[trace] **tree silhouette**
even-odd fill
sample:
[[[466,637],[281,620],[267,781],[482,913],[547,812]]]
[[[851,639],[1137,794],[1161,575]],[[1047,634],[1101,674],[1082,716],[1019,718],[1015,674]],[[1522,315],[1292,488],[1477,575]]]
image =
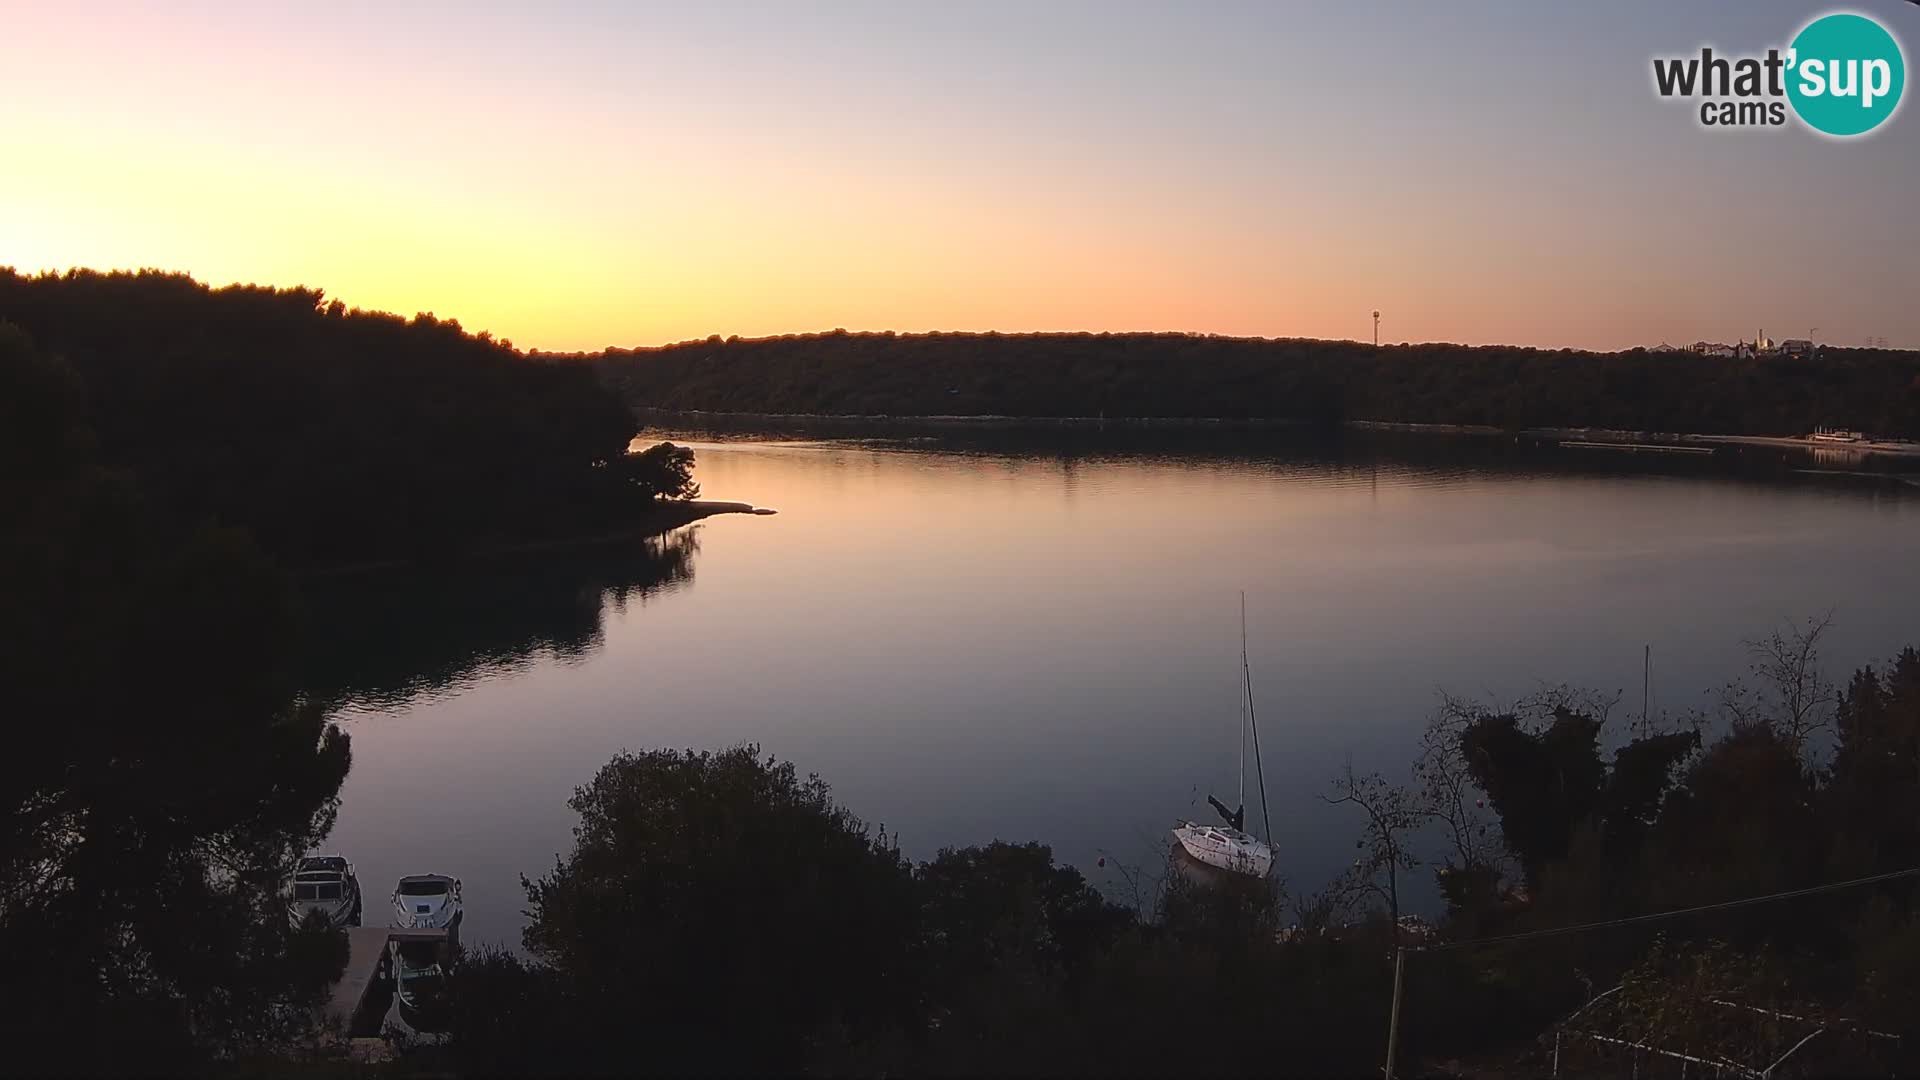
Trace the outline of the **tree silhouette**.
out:
[[[749,744],[718,753],[652,752],[622,755],[611,762],[569,803],[580,816],[572,852],[548,873],[526,882],[530,917],[525,943],[567,993],[581,1020],[557,1055],[584,1068],[627,1068],[632,1045],[648,1045],[651,1066],[671,1071],[786,1072],[805,1062],[825,1030],[858,1044],[907,1027],[920,996],[907,959],[914,940],[911,872],[883,832],[875,833],[832,800],[825,784],[765,757]]]
[[[288,692],[289,605],[285,583],[258,550],[233,530],[181,525],[158,515],[133,477],[102,465],[81,381],[11,326],[0,325],[0,405],[7,412],[0,503],[10,507],[0,538],[0,677],[10,746],[0,764],[0,974],[0,1030],[10,1039],[14,1067],[27,1071],[183,1071],[217,1059],[280,1051],[312,1032],[313,1006],[345,961],[344,945],[330,932],[292,927],[281,892],[295,859],[327,832],[348,762],[347,737]]]
[[[1596,427],[1636,431],[1801,436],[1820,425],[1842,425],[1891,437],[1920,438],[1920,351],[1824,348],[1819,359],[1770,356],[1730,359],[1637,349],[1613,353],[1428,343],[1375,348],[1356,341],[1240,338],[1192,334],[833,333],[753,339],[716,339],[571,357],[591,362],[635,404],[651,408],[790,415],[1255,418],[1328,425],[1354,420],[1494,426],[1514,430],[1536,427]]]
[[[490,337],[466,334],[457,322],[423,314],[411,320],[328,304],[317,289],[209,288],[182,275],[73,272],[28,277],[0,268],[0,319],[17,323],[84,380],[101,461],[134,473],[148,494],[184,520],[212,519],[243,528],[283,563],[305,566],[397,559],[430,560],[493,544],[616,529],[645,520],[649,500],[623,480],[627,448],[638,426],[630,410],[586,365],[528,358]]]

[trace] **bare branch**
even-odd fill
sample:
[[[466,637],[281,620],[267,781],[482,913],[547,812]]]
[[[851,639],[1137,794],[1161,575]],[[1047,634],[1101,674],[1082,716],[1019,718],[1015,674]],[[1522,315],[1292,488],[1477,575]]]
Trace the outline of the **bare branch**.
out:
[[[1774,629],[1766,637],[1745,641],[1751,660],[1749,671],[1755,684],[1732,683],[1722,692],[1721,707],[1734,730],[1766,727],[1803,748],[1811,736],[1830,727],[1839,699],[1839,689],[1824,675],[1819,662],[1819,641],[1833,624],[1832,612],[1806,619],[1803,625]]]

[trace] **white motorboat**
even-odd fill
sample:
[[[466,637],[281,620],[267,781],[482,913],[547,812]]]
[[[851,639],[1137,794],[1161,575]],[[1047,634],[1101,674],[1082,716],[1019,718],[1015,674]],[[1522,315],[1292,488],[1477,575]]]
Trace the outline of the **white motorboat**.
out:
[[[1222,873],[1264,878],[1272,869],[1271,829],[1265,794],[1246,645],[1245,599],[1242,593],[1242,655],[1243,677],[1242,720],[1240,737],[1239,800],[1232,811],[1210,794],[1208,801],[1225,821],[1225,826],[1184,821],[1172,830],[1173,850],[1177,862],[1199,880],[1210,880]],[[1268,840],[1264,841],[1244,831],[1245,770],[1249,738],[1251,738]]]
[[[351,864],[340,854],[303,857],[296,866],[288,896],[292,918],[297,923],[305,920],[309,913],[317,913],[332,927],[358,926],[362,905],[360,889]]]
[[[441,1031],[448,996],[450,948],[446,942],[393,940],[389,942],[388,963],[403,1018],[416,1031]]]
[[[396,928],[456,930],[462,916],[461,885],[458,879],[438,874],[407,875],[400,879],[392,896]]]

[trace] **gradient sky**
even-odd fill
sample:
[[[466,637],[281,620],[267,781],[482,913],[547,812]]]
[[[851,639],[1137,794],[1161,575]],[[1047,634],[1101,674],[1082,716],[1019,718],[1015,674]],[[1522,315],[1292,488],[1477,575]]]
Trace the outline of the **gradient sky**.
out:
[[[1183,330],[1266,336],[1369,337],[1371,309],[1383,309],[1382,339],[1602,347],[1771,333],[1856,344],[1869,335],[1920,348],[1920,115],[1910,103],[1873,137],[1840,143],[1797,128],[1710,134],[1688,106],[1654,97],[1649,58],[1698,50],[1764,51],[1830,4],[1169,4],[349,5],[88,5],[0,2],[0,262],[23,270],[159,266],[210,280],[313,285],[360,307],[435,313],[546,350],[832,329]],[[1849,8],[1880,18],[1920,62],[1920,5],[1873,0]]]

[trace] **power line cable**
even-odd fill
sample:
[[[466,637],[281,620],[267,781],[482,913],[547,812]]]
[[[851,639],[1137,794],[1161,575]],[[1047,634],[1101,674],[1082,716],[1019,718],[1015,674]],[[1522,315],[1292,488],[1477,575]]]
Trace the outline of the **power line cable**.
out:
[[[1470,942],[1443,942],[1437,945],[1407,945],[1408,953],[1438,953],[1442,951],[1526,941],[1532,938],[1554,938],[1560,934],[1583,934],[1589,930],[1604,930],[1610,926],[1631,926],[1640,922],[1654,922],[1740,907],[1832,892],[1920,876],[1920,867],[1911,867],[1905,871],[1891,871],[1861,878],[1758,896],[1744,897],[1666,911],[1654,911],[1645,915],[1627,915],[1621,919],[1604,919],[1597,922],[1581,922],[1575,926],[1549,926],[1543,930],[1522,930],[1517,934],[1501,934],[1496,938],[1476,938]]]

